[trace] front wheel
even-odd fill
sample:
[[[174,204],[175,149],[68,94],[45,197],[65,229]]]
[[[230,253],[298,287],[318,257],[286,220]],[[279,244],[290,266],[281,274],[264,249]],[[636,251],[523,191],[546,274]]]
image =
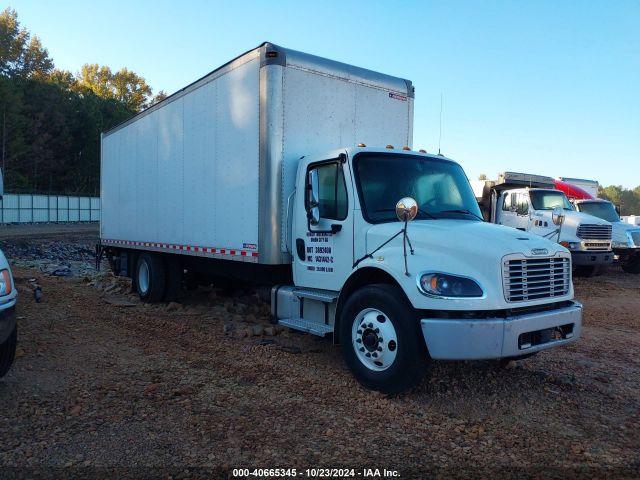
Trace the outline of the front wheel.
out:
[[[16,350],[17,342],[17,326],[15,326],[12,332],[4,342],[0,346],[0,378],[2,378],[9,370],[14,362]]]
[[[621,262],[621,266],[623,270],[627,273],[640,274],[640,252],[635,254],[628,257],[628,258]]]
[[[339,332],[339,336],[345,362],[358,381],[367,388],[390,394],[398,393],[419,383],[425,371],[428,355],[418,320],[412,308],[404,298],[403,293],[396,287],[384,284],[376,284],[359,289],[347,300],[341,314]]]

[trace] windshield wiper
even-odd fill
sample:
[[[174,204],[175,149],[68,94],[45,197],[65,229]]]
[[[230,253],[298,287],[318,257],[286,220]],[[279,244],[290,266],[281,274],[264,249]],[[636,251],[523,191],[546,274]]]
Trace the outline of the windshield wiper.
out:
[[[418,209],[418,213],[422,214],[426,216],[431,219],[437,220],[438,218],[427,212],[419,208]],[[392,209],[390,208],[386,209],[379,209],[374,211],[374,213],[385,212],[391,212],[391,211],[395,212],[397,210],[394,208]]]
[[[444,210],[436,213],[456,213],[472,215],[473,216],[484,222],[484,218],[483,218],[476,214],[466,209],[452,209],[448,210]]]

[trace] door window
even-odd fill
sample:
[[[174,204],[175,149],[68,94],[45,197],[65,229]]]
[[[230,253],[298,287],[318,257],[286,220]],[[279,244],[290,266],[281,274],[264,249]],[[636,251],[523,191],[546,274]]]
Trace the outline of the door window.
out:
[[[511,211],[512,199],[512,197],[516,195],[514,194],[508,194],[508,193],[504,195],[504,199],[502,207],[503,212],[504,211]]]
[[[320,217],[322,218],[340,221],[346,219],[348,206],[346,186],[344,176],[342,165],[339,163],[328,163],[317,167],[319,186],[319,205]]]
[[[516,213],[520,215],[527,215],[529,210],[528,200],[526,195],[521,193],[517,195]]]

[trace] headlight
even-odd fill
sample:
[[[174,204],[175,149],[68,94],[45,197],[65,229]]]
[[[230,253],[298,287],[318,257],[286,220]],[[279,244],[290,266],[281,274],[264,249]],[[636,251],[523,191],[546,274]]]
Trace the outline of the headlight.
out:
[[[418,278],[418,287],[421,292],[426,295],[442,297],[482,297],[484,293],[478,283],[469,278],[436,272],[422,273]]]
[[[12,289],[12,284],[11,275],[7,269],[3,269],[5,270],[0,271],[0,296],[5,296],[11,293]]]

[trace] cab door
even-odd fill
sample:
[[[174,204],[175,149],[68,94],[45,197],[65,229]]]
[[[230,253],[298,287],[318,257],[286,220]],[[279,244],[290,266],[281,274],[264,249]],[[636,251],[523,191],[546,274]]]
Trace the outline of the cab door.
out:
[[[297,191],[301,193],[296,195],[295,211],[293,221],[292,247],[294,283],[299,287],[316,288],[336,291],[340,289],[353,269],[353,207],[354,197],[349,166],[344,153],[337,158],[317,161],[308,163],[301,161],[297,177]]]
[[[500,210],[499,220],[498,223],[502,225],[513,227],[515,228],[517,224],[517,218],[515,210],[516,200],[516,193],[514,192],[504,191],[501,196],[501,200],[497,206]]]
[[[516,193],[515,196],[515,207],[512,206],[512,208],[515,212],[514,227],[520,230],[524,231],[528,231],[529,227],[530,219],[529,195],[525,193]]]

